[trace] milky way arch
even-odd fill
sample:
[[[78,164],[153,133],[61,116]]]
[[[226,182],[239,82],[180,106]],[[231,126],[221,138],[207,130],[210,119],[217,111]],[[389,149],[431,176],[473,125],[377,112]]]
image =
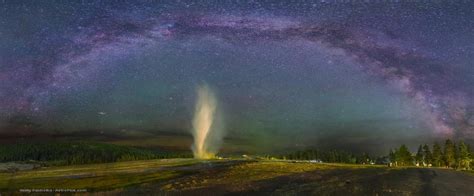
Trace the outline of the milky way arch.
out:
[[[103,60],[104,56],[121,59],[122,54],[137,52],[148,45],[159,44],[161,40],[182,38],[192,36],[213,36],[221,38],[231,43],[236,42],[256,43],[265,41],[296,40],[311,42],[332,49],[341,50],[343,55],[358,63],[361,69],[377,77],[383,78],[388,83],[397,87],[416,102],[426,115],[425,121],[433,127],[434,134],[440,136],[473,137],[472,96],[461,79],[457,77],[457,72],[449,63],[436,60],[428,55],[405,45],[404,41],[385,33],[373,30],[361,29],[349,24],[325,22],[312,22],[289,17],[228,15],[181,14],[135,19],[128,18],[108,19],[90,24],[71,36],[70,42],[55,50],[49,58],[39,59],[28,59],[18,62],[6,62],[21,65],[1,71],[0,80],[5,81],[1,86],[0,103],[5,114],[10,115],[21,112],[34,114],[38,108],[43,108],[42,103],[58,91],[71,91],[79,85],[93,81],[98,71],[110,68]],[[5,95],[9,93],[17,95],[12,97]]]

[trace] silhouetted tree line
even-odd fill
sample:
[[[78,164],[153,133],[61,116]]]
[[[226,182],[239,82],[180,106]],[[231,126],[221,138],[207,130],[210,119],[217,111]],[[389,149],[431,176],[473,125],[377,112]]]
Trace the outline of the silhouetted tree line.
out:
[[[419,166],[427,166],[444,167],[462,169],[471,169],[471,165],[474,164],[474,156],[470,148],[470,146],[461,141],[456,144],[454,141],[447,139],[443,146],[436,142],[431,147],[426,144],[419,146],[417,152],[412,154],[405,145],[402,145],[397,149],[390,150],[388,157],[392,166],[410,166],[414,165]]]
[[[189,153],[173,153],[159,152],[150,150],[131,147],[121,146],[111,144],[84,142],[75,142],[73,143],[22,143],[16,144],[0,145],[0,162],[23,161],[35,161],[46,162],[50,165],[69,165],[76,164],[99,163],[136,160],[156,159],[165,158],[187,158],[193,156]]]
[[[277,157],[282,159],[297,160],[318,160],[323,162],[340,163],[364,164],[370,164],[375,162],[367,153],[363,153],[358,155],[354,154],[344,151],[332,150],[328,151],[316,150],[303,150]]]

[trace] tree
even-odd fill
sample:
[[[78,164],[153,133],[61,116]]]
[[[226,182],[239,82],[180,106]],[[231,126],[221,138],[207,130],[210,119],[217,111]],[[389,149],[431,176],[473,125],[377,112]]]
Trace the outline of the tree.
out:
[[[362,164],[369,164],[371,163],[371,159],[369,155],[367,153],[363,153],[359,158],[359,161],[358,162]]]
[[[422,147],[422,145],[420,145],[416,154],[415,159],[416,163],[420,165],[423,163],[424,159],[424,153]]]
[[[401,145],[399,149],[396,154],[396,158],[398,165],[402,166],[411,165],[412,163],[412,158],[411,154],[408,149],[405,145]]]
[[[432,161],[433,165],[439,167],[444,165],[443,162],[443,156],[440,145],[436,142],[435,142],[433,146]]]
[[[468,169],[470,169],[471,155],[470,151],[469,146],[468,146],[462,141],[461,141],[458,146],[459,150],[458,148],[459,155],[458,160],[458,167]]]
[[[455,145],[451,140],[447,139],[445,142],[444,151],[444,160],[445,162],[447,167],[449,167],[454,168],[456,165],[456,149]]]
[[[471,160],[470,165],[474,165],[474,152],[472,152],[470,147],[468,144],[467,147],[471,156],[470,157]]]
[[[389,155],[389,159],[392,164],[396,164],[396,150],[390,150]]]
[[[431,164],[432,164],[432,154],[431,154],[429,146],[425,144],[423,147],[424,159],[424,163],[428,165]]]

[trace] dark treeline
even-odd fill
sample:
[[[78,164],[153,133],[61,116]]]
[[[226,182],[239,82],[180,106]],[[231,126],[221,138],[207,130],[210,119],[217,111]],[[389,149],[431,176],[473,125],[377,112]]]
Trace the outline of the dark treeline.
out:
[[[166,158],[187,158],[193,156],[189,153],[169,153],[131,147],[121,146],[110,144],[86,142],[72,142],[70,143],[20,143],[16,144],[0,145],[0,162],[25,161],[36,161],[43,162],[49,165],[69,165],[76,164],[101,163],[121,161],[140,160]]]
[[[328,151],[314,150],[304,150],[300,151],[296,151],[296,152],[281,156],[277,157],[281,159],[298,160],[315,160],[324,162],[339,163],[365,164],[370,164],[374,162],[370,156],[366,153],[358,155],[354,154],[344,151],[332,150]]]
[[[401,145],[398,149],[394,149],[390,151],[388,157],[392,166],[410,166],[414,165],[419,166],[425,166],[444,167],[462,169],[471,169],[471,165],[474,164],[474,156],[470,148],[470,146],[461,141],[456,144],[454,141],[448,139],[442,144],[435,142],[431,147],[427,144],[419,145],[417,152],[415,153],[410,152],[405,145]]]

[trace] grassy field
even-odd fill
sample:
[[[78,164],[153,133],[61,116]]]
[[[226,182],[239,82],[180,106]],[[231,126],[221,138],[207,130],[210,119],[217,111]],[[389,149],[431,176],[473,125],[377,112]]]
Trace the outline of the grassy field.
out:
[[[7,191],[13,191],[21,189],[85,189],[92,191],[106,190],[131,186],[176,177],[185,172],[180,172],[173,170],[163,169],[167,167],[183,166],[197,163],[192,159],[165,159],[161,160],[154,160],[136,161],[111,163],[70,166],[52,167],[26,171],[21,171],[14,173],[0,173],[0,190]]]
[[[369,195],[381,194],[408,195],[427,193],[448,193],[453,191],[470,195],[474,192],[474,175],[470,173],[444,169],[396,168],[389,168],[384,166],[337,164],[324,164],[301,162],[238,160],[222,160],[200,161],[192,159],[166,159],[162,160],[153,160],[71,166],[53,167],[24,171],[0,173],[0,192],[9,193],[14,193],[24,189],[80,189],[87,192],[104,193],[125,193],[144,194],[148,193],[177,194],[227,194],[231,193],[292,195],[299,194],[332,195],[344,194]]]

